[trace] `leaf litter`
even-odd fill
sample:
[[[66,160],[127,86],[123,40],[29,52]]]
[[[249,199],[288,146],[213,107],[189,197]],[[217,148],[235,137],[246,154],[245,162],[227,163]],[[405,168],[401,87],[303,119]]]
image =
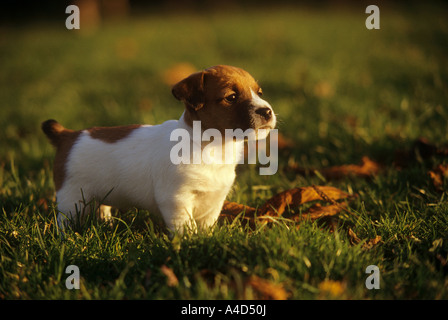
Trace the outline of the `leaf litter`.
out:
[[[258,223],[270,223],[277,217],[283,217],[296,223],[299,228],[301,221],[314,221],[321,218],[335,217],[343,211],[349,214],[355,214],[348,209],[348,202],[356,198],[358,194],[350,194],[334,187],[328,186],[316,186],[315,185],[294,188],[278,193],[257,208],[234,202],[225,201],[221,212],[220,219],[232,222],[236,219],[240,219],[244,225],[249,225],[253,230]],[[302,175],[314,174],[323,176],[327,179],[341,179],[347,177],[371,178],[383,172],[387,165],[363,156],[360,164],[349,164],[317,169],[308,169],[300,167],[294,163],[287,165],[286,170]],[[448,155],[448,145],[436,146],[423,137],[415,140],[410,149],[406,150],[396,150],[393,161],[389,166],[399,170],[407,167],[417,162],[421,162],[435,156],[444,157]],[[427,173],[435,189],[440,192],[446,191],[448,176],[448,165],[440,164]],[[364,250],[368,250],[383,242],[380,235],[372,239],[362,240],[349,228],[348,235],[352,245],[360,244]],[[279,135],[286,142],[281,145],[281,149],[289,149],[295,147],[291,140]],[[304,205],[312,202],[316,202],[307,208],[303,208]]]
[[[290,220],[299,223],[305,220],[309,220],[313,221],[320,218],[333,216],[343,211],[348,211],[346,203],[339,200],[350,200],[358,196],[351,195],[337,188],[329,186],[312,186],[293,188],[279,193],[269,199],[260,207],[256,208],[233,202],[226,201],[220,215],[221,220],[227,220],[231,222],[237,218],[241,218],[244,224],[248,224],[253,229],[258,222],[264,223],[272,221],[272,217],[285,217]],[[317,202],[304,211],[300,210],[300,206],[313,201],[324,201],[331,204],[323,205]]]

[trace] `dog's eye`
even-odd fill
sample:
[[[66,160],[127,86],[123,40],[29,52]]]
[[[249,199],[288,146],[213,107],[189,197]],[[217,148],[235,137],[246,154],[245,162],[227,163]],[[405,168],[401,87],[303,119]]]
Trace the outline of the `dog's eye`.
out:
[[[263,94],[263,92],[261,88],[259,88],[257,93],[258,93],[259,96],[262,96]]]
[[[236,101],[237,99],[237,95],[235,94],[231,94],[227,96],[226,95],[225,100],[232,103]]]

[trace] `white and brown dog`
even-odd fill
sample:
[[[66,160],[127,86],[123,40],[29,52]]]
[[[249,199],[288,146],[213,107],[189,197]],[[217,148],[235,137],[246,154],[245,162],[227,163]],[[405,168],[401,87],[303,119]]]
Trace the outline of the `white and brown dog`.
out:
[[[169,230],[183,231],[183,226],[196,227],[209,227],[215,223],[219,215],[226,197],[235,179],[235,168],[243,151],[243,142],[237,139],[225,140],[240,154],[230,163],[173,164],[170,160],[170,151],[175,144],[170,137],[173,130],[181,128],[191,133],[194,121],[200,121],[202,130],[216,129],[224,135],[226,129],[247,129],[274,128],[276,124],[276,117],[269,103],[260,98],[262,91],[252,76],[244,70],[235,67],[219,65],[191,75],[175,85],[172,90],[173,95],[185,104],[185,110],[179,120],[171,120],[159,125],[136,125],[113,127],[99,127],[78,131],[68,130],[54,120],[47,120],[42,125],[42,129],[57,150],[54,162],[54,181],[57,194],[59,228],[64,228],[67,218],[77,217],[83,209],[82,206],[94,199],[101,202],[105,209],[106,216],[110,214],[110,206],[122,209],[135,207],[160,214]]]

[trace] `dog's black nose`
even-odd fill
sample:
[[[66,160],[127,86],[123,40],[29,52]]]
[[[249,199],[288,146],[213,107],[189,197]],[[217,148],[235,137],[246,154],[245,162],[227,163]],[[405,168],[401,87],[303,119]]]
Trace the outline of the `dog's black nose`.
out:
[[[269,120],[272,116],[272,110],[270,108],[264,107],[266,108],[259,108],[255,110],[255,113],[263,117],[264,117],[265,120]]]

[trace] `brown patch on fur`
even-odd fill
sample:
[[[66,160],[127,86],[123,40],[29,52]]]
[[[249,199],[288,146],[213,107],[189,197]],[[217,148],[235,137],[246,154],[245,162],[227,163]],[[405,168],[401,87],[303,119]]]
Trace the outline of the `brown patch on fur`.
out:
[[[89,132],[91,138],[100,140],[107,143],[114,143],[120,140],[125,138],[134,130],[142,126],[140,125],[130,125],[126,126],[106,127],[94,127],[86,130]]]
[[[172,93],[176,99],[184,102],[188,109],[192,109],[196,111],[203,107],[204,103],[204,76],[207,71],[203,71],[192,74],[186,78],[174,85],[172,89]]]
[[[83,131],[76,131],[65,128],[55,120],[48,120],[42,123],[42,129],[50,141],[56,148],[56,153],[53,168],[54,183],[56,190],[59,190],[63,185],[66,175],[66,165],[67,159],[73,146],[76,142]],[[142,125],[128,125],[130,126],[110,127],[95,127],[87,130],[91,137],[107,143],[113,143],[126,137],[134,130]]]
[[[53,170],[54,174],[54,182],[56,190],[59,190],[62,186],[65,179],[66,173],[66,164],[68,156],[73,146],[78,139],[79,135],[80,135],[81,131],[72,131],[62,134],[64,135],[63,139],[65,143],[61,143],[57,150],[54,162],[54,166]]]
[[[53,174],[54,182],[56,190],[59,190],[62,186],[65,179],[66,171],[66,164],[67,158],[73,146],[81,133],[81,131],[75,131],[65,128],[60,124],[54,120],[46,120],[42,125],[42,131],[46,134],[50,141],[56,148],[56,153],[53,168]]]

